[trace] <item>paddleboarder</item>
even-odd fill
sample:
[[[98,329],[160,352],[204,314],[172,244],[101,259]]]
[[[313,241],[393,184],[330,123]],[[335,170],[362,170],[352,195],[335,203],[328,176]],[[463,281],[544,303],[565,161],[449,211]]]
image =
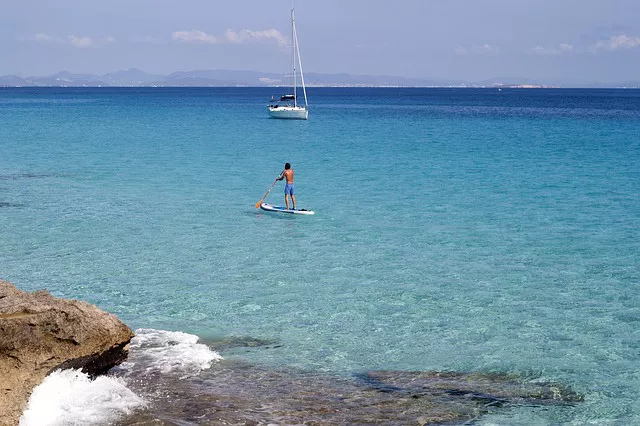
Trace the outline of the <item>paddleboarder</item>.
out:
[[[286,182],[284,191],[285,195],[285,204],[288,211],[289,207],[289,201],[288,197],[290,196],[292,202],[293,210],[296,210],[296,202],[294,192],[294,171],[291,167],[290,163],[286,163],[283,171],[277,180],[280,181],[286,178]]]

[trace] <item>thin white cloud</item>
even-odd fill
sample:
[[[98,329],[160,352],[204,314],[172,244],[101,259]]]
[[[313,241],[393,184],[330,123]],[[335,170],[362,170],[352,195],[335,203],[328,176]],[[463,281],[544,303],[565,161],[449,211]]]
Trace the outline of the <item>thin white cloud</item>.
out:
[[[497,55],[500,51],[500,47],[490,44],[487,43],[479,45],[475,45],[468,47],[463,46],[459,45],[454,49],[454,53],[459,55],[463,55],[472,54],[479,55],[492,56]]]
[[[178,41],[190,43],[223,44],[244,44],[253,42],[270,41],[275,41],[278,45],[283,46],[289,43],[287,39],[276,29],[272,29],[257,31],[249,30],[245,29],[238,31],[227,29],[222,36],[215,36],[199,30],[185,31],[177,31],[172,33],[172,39]]]
[[[229,30],[225,31],[225,36],[230,42],[241,43],[256,41],[268,41],[272,40],[281,46],[287,45],[289,42],[277,29],[271,29],[259,31],[255,31],[243,29],[242,31],[236,32]]]
[[[612,36],[608,39],[604,40],[600,40],[591,46],[593,50],[607,50],[612,51],[622,49],[628,49],[640,47],[640,37],[633,36],[629,36],[624,34],[621,34],[616,36]]]
[[[469,53],[467,49],[465,47],[461,46],[457,46],[454,50],[454,54],[455,53],[459,55],[465,55]]]
[[[96,47],[97,45],[115,43],[116,39],[112,36],[107,36],[99,39],[95,39],[84,36],[70,35],[65,38],[61,38],[56,36],[52,36],[44,33],[37,33],[33,35],[20,38],[23,40],[39,43],[53,43],[69,45],[78,48],[85,48]]]
[[[64,40],[44,33],[37,33],[29,36],[21,37],[20,36],[20,40],[25,41],[40,43],[64,43]]]
[[[69,43],[73,46],[79,48],[86,48],[93,47],[95,42],[91,39],[92,38],[79,36],[71,35],[72,36],[68,36]]]
[[[532,49],[533,53],[540,55],[544,55],[553,56],[571,52],[573,51],[573,45],[567,43],[563,43],[557,46],[544,46],[538,45]]]
[[[177,31],[172,33],[172,39],[184,42],[197,43],[202,43],[215,44],[219,43],[218,38],[217,38],[202,31],[196,30],[190,31]]]
[[[57,40],[51,36],[48,35],[43,33],[38,33],[28,38],[34,41],[41,42],[54,42]]]
[[[533,48],[533,52],[540,55],[551,55],[556,54],[556,50],[552,48],[547,48],[540,45],[537,45],[537,46]]]

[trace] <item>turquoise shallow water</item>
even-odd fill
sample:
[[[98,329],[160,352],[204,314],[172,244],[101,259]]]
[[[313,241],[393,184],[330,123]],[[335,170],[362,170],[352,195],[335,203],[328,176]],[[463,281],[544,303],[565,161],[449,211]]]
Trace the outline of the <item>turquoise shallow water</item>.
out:
[[[278,341],[281,345],[266,351],[244,351],[235,356],[254,362],[344,373],[375,369],[495,371],[564,382],[585,395],[586,402],[571,408],[519,408],[483,419],[481,424],[640,424],[640,91],[618,90],[312,89],[309,122],[267,119],[266,103],[276,89],[0,89],[0,276],[28,291],[45,287],[58,296],[87,300],[121,317],[129,326],[184,331],[206,337],[245,336]],[[317,211],[312,217],[267,214],[254,207],[287,161],[295,168],[298,206]],[[277,185],[267,201],[281,204],[283,184]]]

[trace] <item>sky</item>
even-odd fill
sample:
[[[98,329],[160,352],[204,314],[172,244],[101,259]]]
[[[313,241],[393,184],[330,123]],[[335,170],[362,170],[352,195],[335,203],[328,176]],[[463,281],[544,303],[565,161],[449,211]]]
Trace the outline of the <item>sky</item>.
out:
[[[478,81],[497,78],[527,78],[551,84],[559,82],[588,82],[615,83],[640,80],[640,0],[295,0],[296,20],[304,72],[403,76],[412,78]],[[291,0],[0,0],[0,75],[43,76],[61,71],[101,74],[132,68],[158,74],[201,69],[221,69],[284,73],[289,63]]]

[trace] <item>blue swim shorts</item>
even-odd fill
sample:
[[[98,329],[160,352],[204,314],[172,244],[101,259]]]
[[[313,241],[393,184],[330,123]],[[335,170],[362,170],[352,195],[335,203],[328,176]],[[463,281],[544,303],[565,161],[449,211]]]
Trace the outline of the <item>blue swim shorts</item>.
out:
[[[294,195],[294,184],[286,184],[285,187],[284,191],[285,195]]]

